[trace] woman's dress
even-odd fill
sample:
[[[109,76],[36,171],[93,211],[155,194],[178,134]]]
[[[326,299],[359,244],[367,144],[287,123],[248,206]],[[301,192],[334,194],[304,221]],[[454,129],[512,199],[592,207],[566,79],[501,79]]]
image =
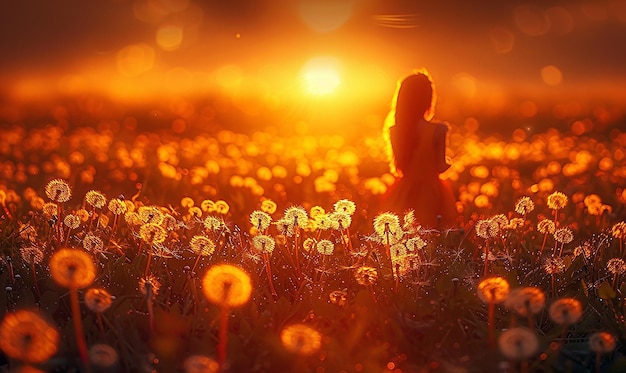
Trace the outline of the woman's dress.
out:
[[[449,167],[445,159],[445,146],[448,127],[445,123],[431,122],[420,120],[417,125],[403,130],[396,126],[390,128],[390,138],[394,154],[397,169],[402,173],[391,186],[383,198],[382,208],[399,214],[413,210],[416,222],[422,226],[443,228],[455,225],[457,215],[454,196],[450,186],[446,181],[439,179],[439,174]]]

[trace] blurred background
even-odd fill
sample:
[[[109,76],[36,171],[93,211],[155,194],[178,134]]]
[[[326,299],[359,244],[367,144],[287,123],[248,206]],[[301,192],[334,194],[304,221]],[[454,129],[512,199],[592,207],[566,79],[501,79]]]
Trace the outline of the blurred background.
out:
[[[29,117],[55,117],[55,111],[72,111],[68,101],[77,103],[87,115],[107,116],[132,108],[146,113],[158,125],[172,126],[171,118],[204,117],[202,121],[187,121],[180,131],[209,125],[264,129],[298,128],[302,131],[378,132],[399,78],[416,68],[425,67],[432,73],[439,93],[437,117],[459,126],[509,133],[520,127],[534,132],[538,127],[569,126],[576,121],[589,119],[582,131],[602,131],[623,121],[626,96],[626,0],[510,1],[326,0],[28,0],[0,2],[0,117],[5,124],[23,121]]]

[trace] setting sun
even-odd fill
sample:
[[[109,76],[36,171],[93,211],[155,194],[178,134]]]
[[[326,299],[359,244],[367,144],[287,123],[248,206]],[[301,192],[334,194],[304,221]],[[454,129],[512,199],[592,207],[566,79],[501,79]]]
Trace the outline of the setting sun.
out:
[[[310,94],[321,96],[333,94],[341,82],[340,71],[340,64],[337,59],[330,57],[317,57],[309,60],[303,67],[301,71],[301,78],[305,91]]]

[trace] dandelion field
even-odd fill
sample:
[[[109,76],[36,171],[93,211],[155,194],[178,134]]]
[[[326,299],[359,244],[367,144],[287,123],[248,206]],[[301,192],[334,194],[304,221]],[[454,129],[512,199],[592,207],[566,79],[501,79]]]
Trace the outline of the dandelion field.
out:
[[[626,364],[623,347],[626,329],[624,241],[626,234],[626,134],[617,123],[600,130],[585,130],[586,119],[562,128],[544,122],[534,134],[522,128],[497,136],[453,125],[448,149],[454,165],[442,176],[452,181],[458,200],[459,220],[454,227],[421,227],[408,212],[391,213],[378,201],[391,182],[379,133],[322,134],[300,128],[289,131],[221,128],[201,114],[187,115],[184,106],[171,116],[121,114],[88,104],[80,110],[56,106],[45,119],[4,116],[0,130],[0,261],[2,323],[0,327],[1,369],[11,372],[432,372],[623,371]]]

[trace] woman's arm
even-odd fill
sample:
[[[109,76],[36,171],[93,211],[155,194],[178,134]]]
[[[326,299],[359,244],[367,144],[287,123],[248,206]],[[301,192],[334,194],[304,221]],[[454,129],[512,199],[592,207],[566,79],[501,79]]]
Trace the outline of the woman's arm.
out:
[[[435,132],[435,156],[437,163],[437,168],[439,173],[443,173],[451,166],[448,162],[446,155],[447,137],[448,129],[448,125],[445,123],[438,123]]]

